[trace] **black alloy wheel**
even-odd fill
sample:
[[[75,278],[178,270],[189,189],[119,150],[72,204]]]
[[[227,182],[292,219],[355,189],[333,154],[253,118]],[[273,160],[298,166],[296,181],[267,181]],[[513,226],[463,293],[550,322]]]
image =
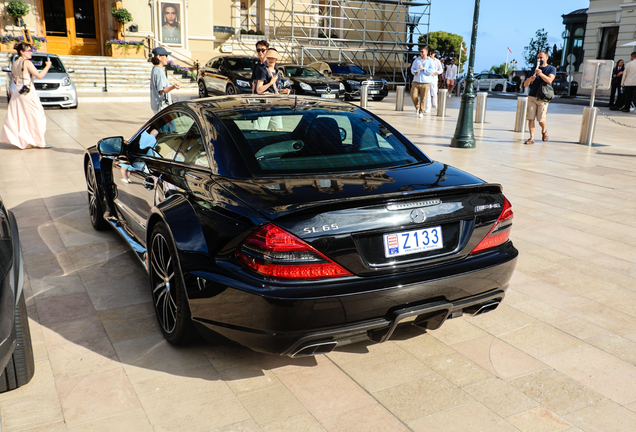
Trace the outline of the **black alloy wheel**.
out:
[[[109,226],[108,222],[103,218],[104,212],[101,200],[99,196],[98,188],[94,169],[91,163],[89,161],[86,171],[86,178],[89,208],[89,214],[92,226],[97,230],[101,231],[107,229]]]
[[[191,316],[184,288],[183,276],[174,245],[164,223],[160,222],[154,227],[151,238],[148,260],[150,280],[154,307],[163,335],[171,344],[178,345],[186,344],[198,339],[198,334],[191,320]]]
[[[226,94],[229,95],[235,95],[237,94],[237,90],[235,86],[231,83],[227,85],[226,90]]]
[[[494,87],[494,91],[495,91],[499,92],[503,90],[503,86],[502,84],[498,84]]]
[[[200,98],[208,97],[208,92],[204,82],[201,79],[198,83],[198,94]]]

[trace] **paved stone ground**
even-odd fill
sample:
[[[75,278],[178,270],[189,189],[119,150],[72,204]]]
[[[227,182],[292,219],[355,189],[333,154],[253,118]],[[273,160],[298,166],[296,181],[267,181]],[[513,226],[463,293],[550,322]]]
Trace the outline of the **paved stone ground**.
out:
[[[201,343],[189,348],[174,348],[163,341],[153,313],[147,281],[114,232],[98,233],[91,228],[88,218],[82,162],[84,149],[105,136],[132,134],[151,113],[147,102],[123,100],[82,103],[78,110],[47,110],[47,137],[53,149],[21,151],[0,143],[0,194],[18,217],[26,264],[28,307],[36,360],[36,374],[31,384],[0,396],[1,431],[391,431],[635,431],[636,422],[636,133],[599,117],[595,147],[577,146],[582,107],[562,104],[549,107],[549,142],[523,146],[524,137],[513,132],[515,100],[489,99],[486,124],[475,127],[476,149],[453,149],[448,146],[456,124],[458,98],[449,99],[448,116],[417,119],[408,101],[405,112],[394,112],[393,98],[370,104],[371,109],[395,125],[433,158],[502,184],[515,212],[512,240],[522,253],[504,304],[492,313],[448,321],[441,329],[425,333],[413,327],[403,328],[389,342],[380,345],[360,344],[315,358],[293,359],[259,354],[229,343]],[[636,116],[618,113],[619,120],[636,126]],[[6,113],[6,104],[0,104],[0,121]]]

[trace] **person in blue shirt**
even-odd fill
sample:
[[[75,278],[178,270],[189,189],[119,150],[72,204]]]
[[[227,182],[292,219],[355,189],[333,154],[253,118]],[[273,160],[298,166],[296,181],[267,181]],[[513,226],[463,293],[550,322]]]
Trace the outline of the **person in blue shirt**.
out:
[[[529,127],[530,138],[523,143],[526,144],[533,144],[535,141],[534,137],[535,127],[535,117],[542,129],[542,141],[548,141],[547,122],[547,111],[549,102],[544,100],[537,99],[536,95],[540,87],[544,85],[551,85],[556,75],[556,67],[547,64],[548,56],[544,51],[537,53],[538,67],[533,75],[524,81],[524,87],[530,86],[528,97],[528,105],[526,115],[528,121]]]
[[[426,102],[431,84],[435,78],[437,80],[436,71],[436,66],[433,60],[428,57],[428,48],[423,46],[420,50],[420,57],[414,60],[411,67],[411,72],[414,76],[411,86],[411,97],[416,109],[416,115],[422,118],[424,113],[428,113],[430,109],[425,110],[426,106]]]

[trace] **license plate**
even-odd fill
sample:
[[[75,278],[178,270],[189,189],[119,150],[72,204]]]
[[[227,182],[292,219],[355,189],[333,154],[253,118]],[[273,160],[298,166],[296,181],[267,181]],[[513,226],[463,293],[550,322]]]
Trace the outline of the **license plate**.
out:
[[[406,255],[431,250],[440,249],[443,247],[442,232],[440,226],[423,229],[384,235],[384,241],[385,257],[387,258]]]
[[[337,96],[334,94],[322,94],[321,97],[324,98],[334,98]]]
[[[369,94],[378,94],[381,92],[378,90],[371,90],[370,89]]]
[[[42,97],[48,97],[50,96],[50,92],[38,92],[38,95]]]

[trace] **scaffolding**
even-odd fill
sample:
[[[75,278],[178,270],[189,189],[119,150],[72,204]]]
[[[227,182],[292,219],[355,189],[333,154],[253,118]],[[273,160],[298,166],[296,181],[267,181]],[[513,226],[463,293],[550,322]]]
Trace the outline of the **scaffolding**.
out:
[[[413,57],[417,55],[419,36],[429,34],[431,0],[416,1],[399,0],[271,0],[265,16],[266,32],[272,42],[289,57],[293,63],[306,64],[318,61],[340,61],[354,63],[376,76],[384,78],[392,85],[404,84],[410,75],[409,68]]]

